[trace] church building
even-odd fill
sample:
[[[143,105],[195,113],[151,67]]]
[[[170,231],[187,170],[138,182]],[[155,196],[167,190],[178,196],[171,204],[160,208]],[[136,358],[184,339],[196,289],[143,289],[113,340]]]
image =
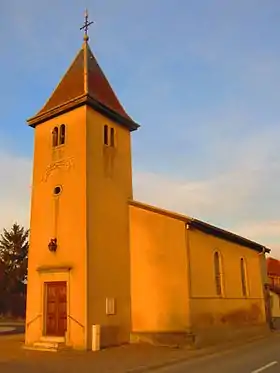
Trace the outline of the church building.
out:
[[[266,269],[265,254],[270,250],[259,244],[196,219],[133,200],[131,134],[137,136],[138,125],[123,108],[91,51],[86,32],[83,44],[70,67],[42,109],[27,122],[34,130],[34,155],[26,318],[26,347],[36,347],[43,343],[53,346],[65,346],[81,350],[91,349],[94,325],[100,326],[100,346],[104,347],[139,341],[169,344],[193,343],[199,345],[226,339],[234,333],[257,333],[267,327],[263,286]]]

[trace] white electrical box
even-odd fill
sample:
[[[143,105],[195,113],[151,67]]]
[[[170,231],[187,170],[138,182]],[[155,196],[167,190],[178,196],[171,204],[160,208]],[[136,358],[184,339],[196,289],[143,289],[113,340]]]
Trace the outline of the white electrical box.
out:
[[[115,315],[116,310],[115,309],[115,298],[106,298],[106,314],[109,315]]]

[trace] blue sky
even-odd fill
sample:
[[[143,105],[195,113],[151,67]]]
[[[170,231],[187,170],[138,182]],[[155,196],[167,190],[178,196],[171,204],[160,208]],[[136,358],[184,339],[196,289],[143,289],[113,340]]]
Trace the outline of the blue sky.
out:
[[[256,240],[271,247],[273,255],[280,257],[280,107],[279,103],[280,71],[280,5],[279,0],[141,0],[69,0],[52,1],[10,0],[0,5],[0,43],[1,47],[0,70],[1,119],[0,124],[0,170],[2,177],[0,188],[0,226],[5,226],[16,220],[28,226],[30,183],[33,147],[33,132],[24,122],[41,108],[81,47],[82,35],[79,28],[83,22],[83,8],[88,7],[91,18],[97,22],[90,29],[90,46],[128,113],[142,126],[133,139],[134,197],[139,200],[191,215]]]

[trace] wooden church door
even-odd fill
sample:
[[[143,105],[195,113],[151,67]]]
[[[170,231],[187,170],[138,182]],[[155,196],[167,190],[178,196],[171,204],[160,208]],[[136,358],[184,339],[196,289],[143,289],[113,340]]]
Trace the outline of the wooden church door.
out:
[[[64,336],[67,329],[67,286],[66,282],[49,282],[45,283],[46,289],[46,305],[45,309],[46,331],[46,336]]]

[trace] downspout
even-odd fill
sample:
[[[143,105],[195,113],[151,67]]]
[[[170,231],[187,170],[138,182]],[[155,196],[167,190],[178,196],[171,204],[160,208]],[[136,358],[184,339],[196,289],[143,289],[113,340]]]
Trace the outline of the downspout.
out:
[[[264,246],[261,253],[260,251],[259,256],[261,271],[261,277],[263,293],[263,297],[265,312],[266,321],[270,329],[273,329],[272,317],[271,310],[270,296],[268,284],[267,267],[266,258],[265,253],[266,255],[266,249]]]
[[[188,314],[187,318],[188,328],[189,333],[192,333],[192,326],[191,307],[191,300],[192,296],[191,291],[191,273],[190,246],[190,241],[189,237],[190,233],[190,224],[189,222],[185,224],[185,239],[186,251],[187,271],[187,277],[188,301]]]

